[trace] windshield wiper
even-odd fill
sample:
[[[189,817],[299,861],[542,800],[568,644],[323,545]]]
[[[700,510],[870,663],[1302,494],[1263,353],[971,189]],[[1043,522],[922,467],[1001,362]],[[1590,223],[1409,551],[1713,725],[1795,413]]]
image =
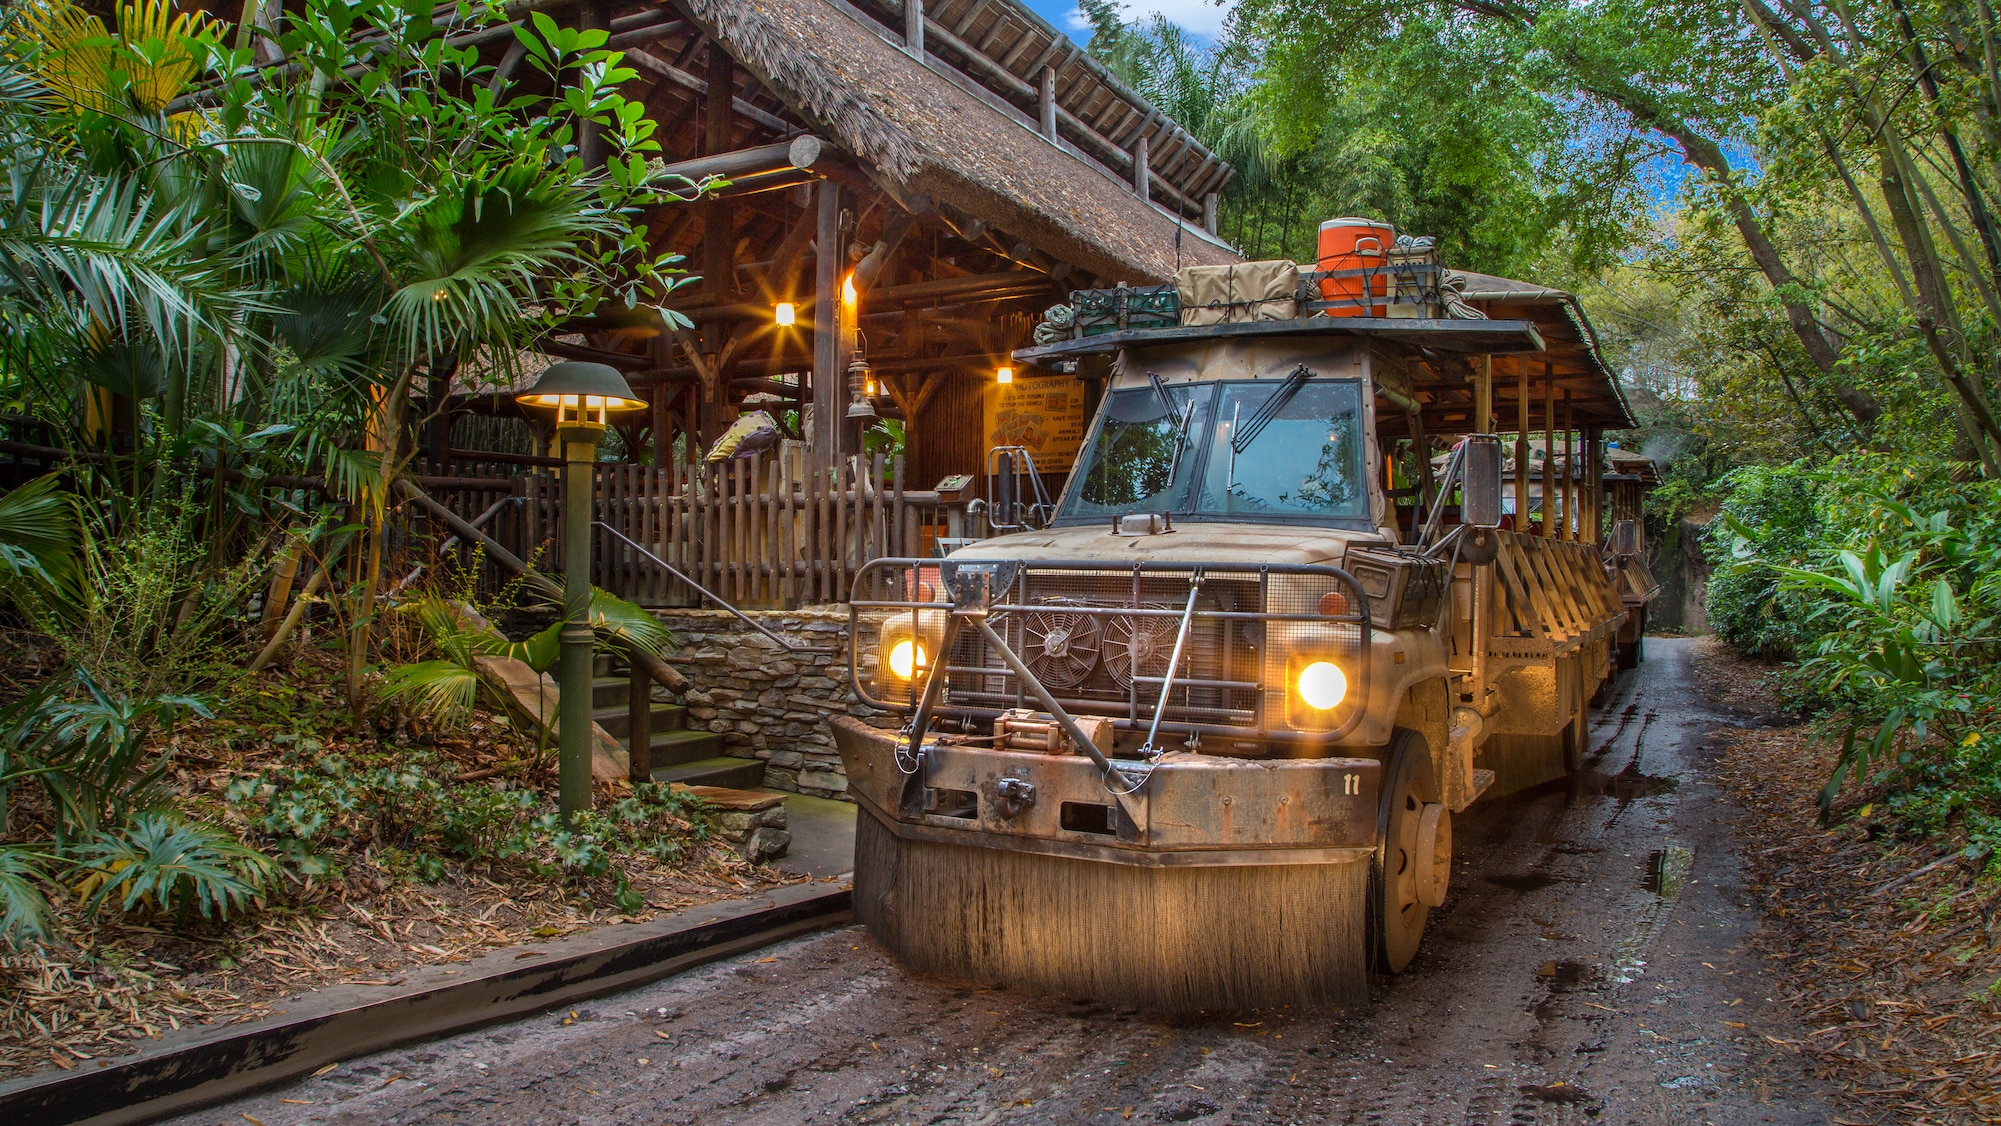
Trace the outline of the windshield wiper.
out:
[[[1179,417],[1176,423],[1175,445],[1170,463],[1169,482],[1173,481],[1178,473],[1178,466],[1185,450],[1187,434],[1195,404],[1192,395],[1179,411]],[[1177,409],[1165,382],[1157,373],[1149,372],[1148,377],[1151,387],[1166,408],[1170,419],[1176,415]]]
[[[1231,445],[1233,453],[1240,455],[1246,451],[1261,433],[1314,373],[1301,363],[1288,376],[1285,381],[1260,407],[1250,420],[1244,423],[1243,427],[1232,434]]]

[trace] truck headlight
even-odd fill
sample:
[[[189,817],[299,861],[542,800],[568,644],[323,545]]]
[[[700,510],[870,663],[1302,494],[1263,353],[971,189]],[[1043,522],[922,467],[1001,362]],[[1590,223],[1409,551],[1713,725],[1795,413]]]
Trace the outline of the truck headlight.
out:
[[[1337,665],[1328,661],[1315,661],[1300,669],[1295,680],[1295,690],[1300,699],[1311,708],[1323,711],[1336,707],[1345,699],[1348,689],[1347,676]]]
[[[899,679],[907,681],[914,678],[918,671],[928,666],[928,656],[922,644],[915,639],[907,637],[896,642],[890,650],[887,660],[889,671]]]

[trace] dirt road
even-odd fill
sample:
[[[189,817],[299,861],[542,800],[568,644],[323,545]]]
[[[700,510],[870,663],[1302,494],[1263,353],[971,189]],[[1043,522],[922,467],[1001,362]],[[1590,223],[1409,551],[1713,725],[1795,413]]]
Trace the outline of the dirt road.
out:
[[[1342,1017],[1285,1011],[1180,1020],[908,976],[855,928],[813,936],[575,1009],[347,1063],[328,1074],[179,1120],[191,1124],[486,1122],[490,1123],[1123,1123],[1825,1123],[1832,1115],[1794,1058],[1766,1038],[1799,1038],[1747,938],[1757,921],[1740,884],[1729,810],[1705,776],[1705,733],[1728,721],[1697,696],[1688,674],[1694,643],[1649,639],[1649,663],[1620,683],[1595,723],[1588,793],[1548,792],[1497,803],[1459,820],[1453,891],[1411,972],[1379,983],[1371,1010]]]

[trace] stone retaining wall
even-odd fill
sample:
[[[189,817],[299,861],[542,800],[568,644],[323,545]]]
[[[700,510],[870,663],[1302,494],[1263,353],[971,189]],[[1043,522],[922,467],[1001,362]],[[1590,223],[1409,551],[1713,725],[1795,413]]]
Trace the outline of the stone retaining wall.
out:
[[[766,786],[821,797],[844,798],[847,782],[827,719],[837,712],[868,719],[880,714],[857,703],[848,680],[848,609],[831,606],[790,611],[746,611],[747,615],[795,645],[811,647],[815,652],[789,652],[722,610],[673,610],[657,612],[660,620],[680,638],[680,648],[668,660],[693,683],[681,700],[688,707],[687,726],[724,735],[727,754],[766,761]]]

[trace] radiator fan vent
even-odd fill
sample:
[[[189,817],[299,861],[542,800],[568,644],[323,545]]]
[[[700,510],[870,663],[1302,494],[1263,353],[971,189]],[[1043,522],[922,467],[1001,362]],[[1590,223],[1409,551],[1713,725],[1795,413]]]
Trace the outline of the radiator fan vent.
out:
[[[1023,655],[1029,668],[1047,688],[1059,690],[1072,689],[1083,683],[1097,666],[1104,643],[1103,631],[1096,616],[1053,609],[1029,613],[1024,623]]]

